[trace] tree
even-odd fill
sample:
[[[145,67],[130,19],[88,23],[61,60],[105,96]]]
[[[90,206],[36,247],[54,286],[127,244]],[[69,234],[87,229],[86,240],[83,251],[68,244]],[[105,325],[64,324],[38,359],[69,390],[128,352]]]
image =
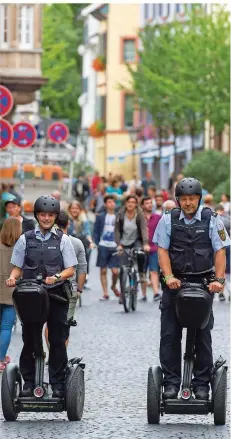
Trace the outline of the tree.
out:
[[[209,119],[214,126],[216,132],[220,133],[229,122],[229,97],[230,93],[229,76],[229,48],[230,44],[229,31],[229,14],[221,7],[217,6],[216,15],[207,15],[203,8],[194,10],[188,20],[184,23],[177,21],[161,25],[147,25],[140,33],[142,49],[139,54],[140,60],[136,70],[128,66],[132,79],[132,85],[140,107],[148,111],[153,117],[154,124],[157,124],[157,115],[162,113],[165,125],[178,135],[182,132],[189,132],[193,138],[196,133],[201,132],[204,120]]]
[[[82,22],[76,20],[77,15],[86,4],[72,4],[64,3],[62,4],[53,4],[44,6],[43,23],[43,45],[42,68],[43,76],[48,79],[48,83],[42,87],[42,112],[45,111],[46,106],[49,106],[52,117],[64,119],[69,119],[71,125],[77,127],[80,117],[80,109],[78,105],[78,98],[81,93],[81,58],[77,53],[77,46],[82,43]]]
[[[222,194],[224,190],[227,190],[230,184],[230,178],[229,174],[230,166],[230,162],[229,157],[225,154],[219,151],[213,150],[207,150],[195,154],[193,158],[186,166],[183,170],[183,174],[187,177],[191,176],[192,177],[196,178],[202,182],[205,189],[206,189],[211,193],[217,193],[217,189],[219,185],[225,183],[224,187],[220,188],[218,192]]]

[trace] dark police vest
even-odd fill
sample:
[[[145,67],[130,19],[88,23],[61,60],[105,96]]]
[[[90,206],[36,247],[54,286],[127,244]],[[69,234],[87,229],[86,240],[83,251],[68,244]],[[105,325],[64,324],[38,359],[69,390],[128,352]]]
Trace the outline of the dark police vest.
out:
[[[209,234],[209,228],[211,216],[215,216],[218,215],[209,208],[203,208],[201,215],[201,221],[196,220],[194,224],[186,225],[183,219],[179,220],[181,209],[179,208],[174,208],[171,212],[171,232],[169,252],[172,270],[175,275],[184,274],[203,274],[212,271],[214,264],[214,252]]]
[[[62,254],[60,249],[60,245],[63,234],[61,230],[57,229],[56,234],[52,233],[49,239],[45,241],[43,241],[36,239],[35,231],[33,230],[27,231],[25,234],[26,243],[26,247],[24,263],[22,270],[23,270],[23,279],[36,279],[37,275],[42,275],[43,280],[48,276],[52,276],[64,270],[64,266]],[[63,282],[59,282],[54,285],[50,285],[47,287],[53,288],[63,284]]]

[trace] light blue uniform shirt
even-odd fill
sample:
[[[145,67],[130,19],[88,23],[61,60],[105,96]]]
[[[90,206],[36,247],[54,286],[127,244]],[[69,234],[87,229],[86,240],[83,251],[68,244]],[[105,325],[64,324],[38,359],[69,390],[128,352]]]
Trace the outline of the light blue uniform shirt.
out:
[[[221,218],[218,214],[217,216],[211,216],[209,227],[209,235],[214,252],[216,252],[222,248],[226,247],[230,245],[230,239]],[[171,213],[167,213],[169,214],[164,214],[158,224],[154,234],[153,241],[155,244],[164,249],[168,250],[170,245],[171,227]],[[180,214],[179,220],[184,219],[185,224],[194,224],[197,220],[201,221],[201,213],[204,206],[200,206],[193,218],[191,219],[186,218],[182,210]],[[225,231],[225,241],[221,240],[218,231],[223,230]]]
[[[60,244],[60,250],[63,258],[64,268],[66,269],[70,267],[75,267],[78,263],[76,256],[73,246],[69,237],[65,234],[63,234]],[[20,268],[22,268],[24,263],[26,246],[26,239],[24,233],[18,240],[15,245],[14,248],[11,259],[11,264]],[[51,236],[51,234],[57,234],[55,226],[54,225],[50,231],[48,231],[44,236],[41,232],[38,225],[35,225],[35,231],[36,239],[41,240],[39,241],[44,241],[48,240]]]

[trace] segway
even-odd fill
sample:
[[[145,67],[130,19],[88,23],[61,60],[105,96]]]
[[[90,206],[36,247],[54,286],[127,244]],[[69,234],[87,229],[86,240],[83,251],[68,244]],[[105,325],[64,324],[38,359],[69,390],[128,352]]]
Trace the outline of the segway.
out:
[[[67,411],[67,416],[70,421],[77,421],[81,420],[83,412],[85,392],[84,381],[84,372],[85,364],[81,362],[82,358],[74,358],[68,361],[66,372],[64,398],[54,398],[49,395],[49,384],[44,382],[44,373],[45,355],[43,350],[42,333],[43,326],[48,317],[50,300],[58,300],[66,303],[66,299],[54,294],[48,294],[47,290],[42,283],[41,278],[35,280],[27,280],[17,281],[12,298],[18,316],[22,324],[31,325],[31,330],[33,334],[34,344],[34,349],[33,354],[35,361],[35,372],[33,396],[19,396],[22,389],[22,377],[19,368],[17,364],[9,363],[4,370],[2,378],[1,394],[3,415],[6,421],[15,421],[20,412],[58,412]]]
[[[192,393],[192,378],[193,368],[195,361],[195,342],[197,329],[201,329],[205,328],[209,320],[212,307],[212,295],[207,289],[205,284],[185,283],[176,296],[176,314],[182,328],[187,328],[186,342],[186,346],[184,358],[184,368],[180,396],[176,399],[164,399],[162,395],[163,391],[163,374],[160,366],[156,366],[150,367],[148,372],[147,395],[147,413],[148,423],[153,424],[159,424],[160,420],[160,415],[169,414],[181,414],[206,415],[213,412],[215,425],[225,425],[226,419],[227,379],[227,366],[224,365],[226,361],[221,356],[215,363],[212,370],[211,389],[211,397],[207,400],[199,400],[195,399]]]

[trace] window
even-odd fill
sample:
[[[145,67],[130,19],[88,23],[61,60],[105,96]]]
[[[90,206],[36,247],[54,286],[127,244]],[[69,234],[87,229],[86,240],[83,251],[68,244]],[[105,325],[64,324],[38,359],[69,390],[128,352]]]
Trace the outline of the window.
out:
[[[123,44],[123,61],[128,62],[134,62],[136,58],[136,40],[134,39],[124,39]]]
[[[96,112],[95,116],[96,120],[103,120],[105,123],[106,119],[106,96],[97,96],[96,99]]]
[[[153,4],[153,7],[152,18],[155,19],[156,13],[156,4]]]
[[[34,26],[34,7],[29,5],[24,5],[19,7],[18,25],[19,41],[19,48],[24,49],[29,49],[33,48]]]
[[[107,44],[107,34],[105,33],[101,34],[99,34],[99,40],[98,51],[98,55],[103,56],[107,57],[106,56]]]
[[[88,24],[87,20],[84,21],[83,32],[83,43],[86,44],[88,43]]]
[[[82,93],[87,93],[88,91],[88,79],[87,77],[83,77],[82,80]]]
[[[124,128],[128,128],[133,127],[133,122],[134,104],[134,96],[129,94],[125,94],[124,97]]]
[[[146,21],[149,17],[149,4],[145,3],[144,6],[144,13],[145,19]]]
[[[8,47],[9,39],[9,30],[8,25],[9,27],[8,12],[8,5],[4,4],[2,5],[0,5],[0,47],[3,48],[5,47],[6,48]]]

